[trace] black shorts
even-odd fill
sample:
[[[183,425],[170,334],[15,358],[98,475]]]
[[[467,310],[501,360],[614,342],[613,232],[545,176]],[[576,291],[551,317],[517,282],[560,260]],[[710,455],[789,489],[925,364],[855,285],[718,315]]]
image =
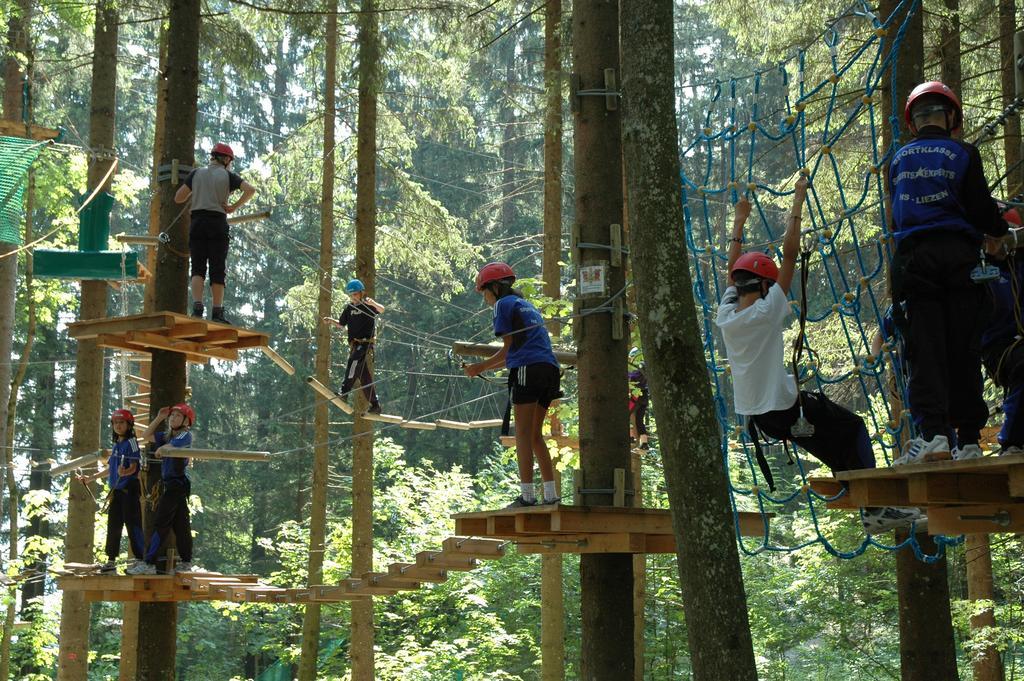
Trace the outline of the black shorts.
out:
[[[560,388],[560,371],[557,366],[546,363],[538,363],[516,368],[510,371],[508,383],[510,388],[512,404],[525,404],[536,403],[545,408],[549,407],[552,402],[562,396]]]
[[[229,245],[229,228],[225,214],[194,214],[191,220],[189,242],[191,261],[191,275],[205,278],[208,264],[211,283],[224,285],[226,276],[226,261]]]

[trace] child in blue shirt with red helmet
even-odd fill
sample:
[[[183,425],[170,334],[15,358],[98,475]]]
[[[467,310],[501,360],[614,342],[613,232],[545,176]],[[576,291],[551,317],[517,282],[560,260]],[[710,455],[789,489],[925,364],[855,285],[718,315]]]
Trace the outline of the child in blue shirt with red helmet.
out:
[[[918,436],[909,441],[893,465],[935,460],[972,458],[980,455],[979,437],[989,413],[983,397],[980,348],[981,321],[987,294],[984,282],[990,275],[979,258],[983,235],[1002,236],[1008,228],[988,190],[980,155],[975,147],[954,137],[962,127],[962,106],[956,94],[942,82],[932,81],[916,86],[907,99],[904,115],[914,138],[893,155],[888,176],[896,250],[891,267],[893,310],[905,340],[907,366],[909,370],[908,401],[914,420],[920,424]]]
[[[504,263],[494,262],[483,266],[476,278],[476,289],[494,309],[493,327],[495,335],[502,339],[503,345],[500,350],[483,361],[465,366],[464,371],[469,376],[476,376],[489,369],[507,367],[510,371],[508,384],[516,425],[516,449],[520,480],[520,495],[508,508],[532,506],[537,504],[533,480],[533,460],[537,459],[543,482],[542,504],[555,504],[560,501],[555,485],[552,461],[542,432],[544,420],[551,403],[561,397],[559,366],[552,349],[549,335],[540,312],[518,292],[511,289],[516,277],[511,267]]]
[[[134,429],[134,416],[129,410],[117,409],[111,413],[112,440],[113,444],[107,470],[99,472],[98,476],[107,475],[109,491],[107,514],[107,530],[105,548],[107,560],[100,570],[104,573],[114,573],[116,559],[120,552],[120,542],[123,528],[127,529],[130,548],[134,560],[129,562],[129,569],[142,562],[144,543],[140,503],[141,487],[138,474],[141,455]],[[78,477],[85,483],[96,479],[95,475],[88,478]]]
[[[161,465],[161,491],[155,513],[154,530],[142,562],[127,570],[128,574],[156,574],[156,564],[159,556],[163,553],[168,535],[173,531],[175,536],[177,551],[181,559],[176,568],[175,572],[187,572],[191,570],[193,546],[188,505],[191,486],[187,473],[188,458],[159,456],[161,447],[187,448],[192,446],[190,427],[194,424],[195,412],[188,404],[181,403],[171,407],[162,407],[143,435],[143,439],[155,443]],[[166,430],[156,430],[165,420],[168,426]]]

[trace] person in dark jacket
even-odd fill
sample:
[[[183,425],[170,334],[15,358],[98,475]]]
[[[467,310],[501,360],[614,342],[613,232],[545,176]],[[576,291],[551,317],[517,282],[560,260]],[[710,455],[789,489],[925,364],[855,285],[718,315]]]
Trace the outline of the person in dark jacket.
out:
[[[980,453],[979,438],[989,412],[984,401],[981,368],[980,337],[987,294],[984,280],[990,275],[980,259],[983,236],[1002,236],[1008,229],[988,188],[979,152],[974,146],[956,138],[963,123],[962,105],[956,94],[945,84],[934,81],[918,85],[907,98],[904,116],[914,138],[896,152],[890,164],[888,180],[892,204],[892,227],[897,249],[892,264],[892,298],[896,321],[905,339],[909,377],[909,407],[920,426],[918,436],[908,441],[894,465],[953,458],[970,458]]]

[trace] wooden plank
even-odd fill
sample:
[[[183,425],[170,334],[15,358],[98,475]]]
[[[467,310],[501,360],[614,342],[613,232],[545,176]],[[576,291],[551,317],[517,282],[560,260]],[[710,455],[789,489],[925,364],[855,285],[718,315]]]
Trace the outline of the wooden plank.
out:
[[[354,409],[343,399],[332,390],[326,387],[315,378],[311,376],[306,378],[307,384],[316,392],[329,401],[336,407],[345,413],[350,415],[354,413]]]
[[[518,534],[516,530],[516,519],[515,515],[493,515],[487,518],[486,534],[489,536],[514,536]]]
[[[97,343],[100,347],[104,347],[125,350],[135,353],[146,353],[152,351],[149,347],[144,345],[127,342],[121,336],[104,334],[96,338]],[[199,364],[207,364],[209,361],[209,357],[190,354],[192,353],[184,353],[188,362]]]
[[[55,476],[70,472],[80,468],[83,468],[104,462],[110,457],[109,450],[102,450],[102,451],[85,455],[69,460],[50,469],[49,472],[50,476]]]
[[[487,518],[470,518],[472,517],[462,518],[456,517],[455,522],[455,532],[460,535],[466,535],[481,536],[487,534]]]
[[[849,491],[850,502],[859,507],[882,506],[911,506],[907,489],[907,478],[895,478],[893,479],[859,479],[851,480]]]
[[[1024,465],[1016,465],[1009,467],[1007,473],[1008,493],[1013,497],[1021,498],[1024,497]]]
[[[456,421],[444,419],[438,419],[434,421],[439,427],[456,430],[467,431],[471,429],[471,425],[467,422]]]
[[[148,315],[139,315],[124,317],[105,318],[94,320],[79,321],[68,325],[68,333],[72,338],[81,339],[95,338],[107,334],[122,334],[132,331],[147,331],[166,330],[172,328],[175,324],[174,316],[169,313],[159,313]]]
[[[143,387],[146,388],[150,387],[150,380],[146,378],[141,377],[132,375],[127,375],[128,381]]]
[[[412,563],[393,563],[388,566],[388,575],[394,579],[421,582],[440,583],[446,581],[448,577],[448,571],[444,568],[418,566]]]
[[[150,247],[158,247],[160,242],[158,236],[150,235],[138,235],[123,233],[114,234],[114,239],[120,243],[131,245],[140,245]]]
[[[295,368],[287,360],[268,345],[262,345],[260,348],[262,352],[287,374],[291,376],[295,374]]]
[[[404,421],[403,417],[397,415],[387,414],[374,414],[368,412],[360,415],[360,418],[370,421],[394,424],[399,424]]]
[[[0,136],[15,137],[40,141],[55,140],[61,136],[61,131],[32,124],[28,125],[23,122],[4,118],[0,118]]]
[[[470,342],[458,341],[453,343],[452,348],[454,353],[462,356],[485,357],[490,357],[503,348],[502,345],[494,343],[489,344],[474,343]],[[561,365],[568,366],[574,366],[577,360],[576,353],[571,351],[555,350],[554,353],[556,358]]]
[[[596,511],[596,507],[582,507],[560,506],[552,513],[551,528],[553,532],[582,533],[609,533],[632,532],[647,534],[670,534],[673,532],[670,511],[657,509],[607,508],[607,512]],[[636,511],[658,511],[655,513],[636,513]]]
[[[182,339],[195,338],[201,338],[207,334],[207,324],[203,321],[193,321],[186,323],[177,323],[165,333],[168,338]]]
[[[552,516],[549,514],[519,514],[514,517],[514,529],[517,534],[536,533],[542,533],[547,534],[551,533],[551,522]]]
[[[767,531],[770,519],[775,514],[763,514],[755,512],[739,512],[737,515],[740,536],[749,537],[763,537]]]
[[[912,505],[924,506],[948,504],[1010,503],[1006,476],[997,474],[977,474],[963,475],[952,473],[925,473],[908,477],[908,495]]]
[[[484,428],[501,427],[503,424],[503,419],[488,419],[484,420],[479,420],[469,421],[471,428]]]
[[[209,460],[224,460],[268,462],[271,456],[269,452],[259,451],[213,450],[208,449],[178,448],[166,445],[157,450],[157,456],[161,458],[185,458]]]
[[[437,429],[437,424],[433,422],[429,422],[413,420],[404,420],[399,423],[402,428],[421,430],[432,431]]]
[[[424,551],[416,554],[416,566],[425,567],[443,568],[450,571],[468,571],[474,569],[479,566],[479,562],[474,558],[470,556],[464,556],[453,554],[448,554],[438,551]]]
[[[266,347],[269,343],[269,335],[249,331],[252,335],[245,335],[247,330],[241,329],[234,329],[239,332],[239,339],[230,346],[236,349],[259,348]]]
[[[456,553],[475,557],[492,559],[504,557],[506,553],[507,542],[499,540],[481,539],[458,536],[446,538],[442,543],[442,550],[447,553]]]
[[[604,534],[556,535],[532,538],[526,537],[515,540],[517,551],[526,554],[550,554],[617,553],[643,554],[647,552],[646,535],[635,533],[607,533]],[[674,551],[674,538],[668,535],[672,541],[672,547]]]
[[[407,590],[404,586],[401,588],[394,587],[376,586],[369,582],[365,582],[361,580],[352,580],[353,582],[346,595],[361,596],[387,596],[396,594],[402,590]]]
[[[128,343],[177,352],[214,359],[237,360],[238,356],[237,350],[230,348],[211,347],[201,343],[181,340],[173,340],[159,334],[137,331],[132,331],[125,334],[125,339]]]
[[[975,472],[980,473],[992,473],[1018,465],[1024,464],[1024,453],[1005,456],[993,456],[957,461],[951,460],[935,462],[929,462],[892,467],[869,469],[861,469],[836,473],[835,477],[841,480],[869,479],[878,478],[903,478],[918,474],[935,472],[942,473],[950,472],[961,473]]]
[[[359,583],[368,585],[375,588],[384,588],[400,590],[416,590],[421,588],[421,583],[417,580],[410,579],[406,576],[393,576],[388,573],[366,573],[360,578]]]
[[[928,534],[958,535],[963,534],[1017,533],[1024,532],[1024,504],[1002,504],[967,506],[933,507],[928,508]]]

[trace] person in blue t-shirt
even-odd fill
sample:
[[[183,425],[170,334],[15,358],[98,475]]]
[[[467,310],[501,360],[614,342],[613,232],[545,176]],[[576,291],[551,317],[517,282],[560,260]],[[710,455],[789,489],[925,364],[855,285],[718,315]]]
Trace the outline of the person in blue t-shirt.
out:
[[[160,456],[160,449],[164,447],[185,448],[191,447],[193,438],[189,428],[194,424],[195,413],[189,405],[181,403],[171,407],[163,407],[143,434],[143,439],[155,443],[157,458],[161,463],[161,491],[155,513],[154,530],[144,556],[144,561],[129,569],[127,574],[156,574],[158,556],[163,555],[168,535],[173,531],[180,560],[175,569],[176,573],[191,571],[193,546],[188,505],[191,484],[186,472],[189,459],[183,458]],[[158,426],[167,421],[167,430],[157,431]]]
[[[476,278],[476,289],[494,309],[493,327],[495,335],[503,340],[502,349],[483,361],[464,366],[467,376],[476,376],[487,370],[506,367],[510,370],[508,385],[516,426],[516,448],[520,479],[520,495],[508,508],[537,505],[533,477],[533,463],[535,458],[540,468],[543,484],[542,504],[557,504],[560,500],[556,491],[552,462],[542,431],[547,411],[553,401],[561,397],[559,366],[553,352],[549,335],[540,312],[511,287],[517,277],[506,263],[489,263],[480,270]]]
[[[915,87],[906,101],[905,118],[914,138],[894,154],[888,174],[896,249],[891,268],[894,311],[905,340],[909,380],[908,393],[910,411],[920,423],[920,434],[908,442],[895,465],[953,458],[962,459],[980,455],[980,431],[989,416],[983,393],[979,343],[986,292],[980,254],[983,235],[1002,236],[1008,228],[989,192],[978,149],[954,137],[962,129],[962,106],[954,91],[940,82],[928,82]],[[955,441],[958,447],[951,452],[950,445]]]
[[[1024,406],[1024,321],[1024,308],[1021,297],[1024,290],[1024,259],[1016,256],[1017,248],[1024,244],[1024,230],[1020,230],[1021,220],[1018,210],[1010,208],[1003,213],[1005,219],[1014,226],[1004,239],[986,241],[986,249],[991,260],[999,265],[1000,277],[989,283],[993,304],[993,311],[981,339],[981,352],[984,365],[989,376],[1004,392],[1002,407],[1004,421],[997,438],[1001,446],[1001,455],[1024,454],[1024,421],[1021,411]]]
[[[120,542],[123,528],[127,529],[130,548],[134,560],[129,562],[129,570],[143,560],[144,539],[140,504],[141,488],[138,476],[140,460],[140,451],[134,429],[134,416],[129,410],[117,409],[110,413],[113,445],[107,469],[99,474],[107,474],[109,489],[105,551],[108,560],[101,568],[102,573],[114,573],[116,559],[120,552]],[[80,477],[83,482],[89,481]]]

